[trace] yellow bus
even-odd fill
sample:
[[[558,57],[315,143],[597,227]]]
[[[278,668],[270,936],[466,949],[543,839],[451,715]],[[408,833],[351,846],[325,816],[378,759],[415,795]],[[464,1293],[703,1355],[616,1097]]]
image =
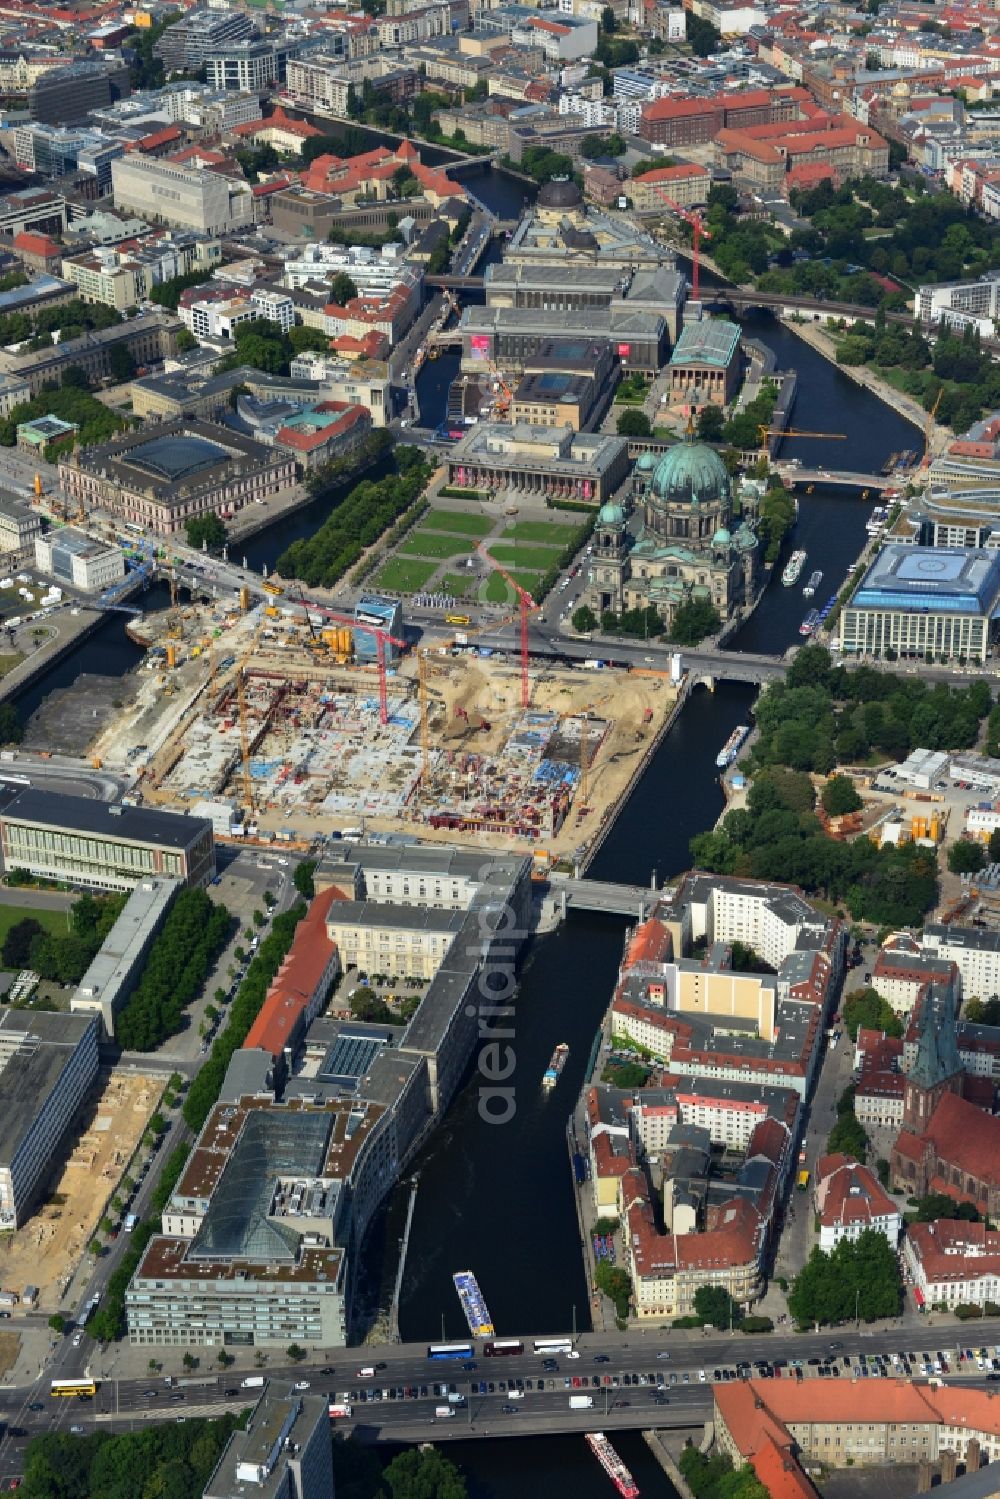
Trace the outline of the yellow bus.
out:
[[[802,1170],[798,1173],[797,1184],[798,1190],[802,1191],[806,1191],[808,1187],[811,1173],[807,1170]]]
[[[271,581],[265,580],[262,586],[266,593],[275,597],[279,597],[283,595],[284,591],[283,587]]]
[[[55,1379],[51,1381],[50,1393],[52,1397],[77,1397],[90,1398],[97,1394],[98,1385],[96,1381],[85,1376],[81,1376],[75,1379]]]
[[[450,614],[445,616],[445,622],[450,625],[457,626],[467,626],[471,623],[471,619],[468,615],[460,614]]]

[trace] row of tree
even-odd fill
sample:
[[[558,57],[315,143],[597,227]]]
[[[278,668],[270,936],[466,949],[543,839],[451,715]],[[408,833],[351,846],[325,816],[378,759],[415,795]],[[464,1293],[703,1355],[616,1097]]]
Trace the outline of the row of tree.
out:
[[[844,366],[866,365],[900,371],[902,388],[929,410],[935,407],[938,421],[960,432],[965,431],[985,413],[1000,405],[1000,370],[981,348],[978,331],[970,325],[961,332],[940,329],[932,346],[921,329],[886,324],[883,308],[878,309],[873,323],[855,323],[837,347],[837,361]]]
[[[698,1499],[768,1499],[769,1490],[756,1476],[749,1463],[735,1469],[731,1459],[724,1452],[716,1451],[710,1457],[689,1442],[684,1448],[679,1459],[679,1468],[690,1491]]]
[[[203,889],[187,887],[177,895],[160,932],[150,948],[139,982],[116,1020],[116,1037],[126,1050],[152,1051],[183,1028],[185,1009],[196,999],[215,960],[224,947],[231,924],[230,914],[224,906],[214,903]]]
[[[33,347],[51,347],[51,333],[58,332],[63,343],[90,331],[98,331],[118,324],[122,319],[114,309],[98,303],[88,303],[76,299],[56,307],[47,307],[30,314],[22,312],[10,313],[0,317],[0,345],[27,340],[31,341]]]
[[[216,1038],[207,1059],[192,1082],[185,1099],[183,1111],[185,1121],[193,1133],[199,1131],[218,1098],[232,1055],[241,1047],[262,1006],[271,982],[293,941],[296,928],[308,908],[300,901],[291,908],[275,917],[268,935],[262,942],[230,1007],[228,1023]]]
[[[397,448],[395,452],[396,472],[376,481],[365,480],[353,489],[312,537],[296,541],[278,559],[277,570],[283,577],[299,579],[311,587],[332,587],[417,499],[428,481],[431,470],[418,450]]]
[[[829,1154],[843,1153],[861,1162],[865,1161],[869,1144],[868,1136],[854,1112],[854,1087],[848,1087],[842,1092],[837,1105],[837,1119],[827,1139],[827,1150]]]
[[[33,1439],[27,1450],[22,1491],[26,1499],[109,1499],[199,1499],[239,1419],[231,1414],[212,1420],[155,1421],[142,1430],[117,1435],[97,1430],[83,1438],[55,1432]]]

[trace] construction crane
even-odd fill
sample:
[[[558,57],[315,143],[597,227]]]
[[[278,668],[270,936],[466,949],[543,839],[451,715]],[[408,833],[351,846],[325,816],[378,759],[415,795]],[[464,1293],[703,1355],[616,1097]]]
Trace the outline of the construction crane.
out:
[[[804,438],[815,438],[829,440],[846,440],[846,434],[805,430],[789,428],[771,428],[765,422],[758,426],[758,433],[760,440],[762,458],[768,458],[768,442],[771,437]]]
[[[494,404],[495,408],[495,414],[505,416],[509,414],[513,396],[513,392],[504,375],[494,361],[489,361],[489,367],[495,376],[500,388],[500,395]]]
[[[925,450],[920,464],[917,471],[921,473],[926,471],[930,467],[935,418],[944,393],[944,387],[942,386],[932,407],[926,416],[924,429],[925,441]]]
[[[531,594],[521,587],[510,573],[484,549],[484,545],[480,544],[477,551],[490,568],[501,576],[516,594],[519,606],[520,624],[521,703],[522,710],[527,709],[530,703],[530,687],[528,667],[529,658],[528,639],[530,614],[539,610],[540,606],[536,603]]]
[[[705,220],[700,213],[683,206],[657,185],[648,184],[657,195],[680,217],[692,228],[692,299],[697,302],[700,298],[700,244],[702,238],[712,239],[711,233],[705,226]]]
[[[407,650],[407,642],[394,636],[387,630],[376,625],[360,621],[354,617],[308,600],[301,593],[298,600],[306,612],[306,618],[309,623],[309,613],[314,612],[337,623],[350,626],[356,631],[360,629],[375,636],[379,686],[380,723],[385,726],[388,722],[387,681],[386,676],[386,644],[394,645],[401,650]]]

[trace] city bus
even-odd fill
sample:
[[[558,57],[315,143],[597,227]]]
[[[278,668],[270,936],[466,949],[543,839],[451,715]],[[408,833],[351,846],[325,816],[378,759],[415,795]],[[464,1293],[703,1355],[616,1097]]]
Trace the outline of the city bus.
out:
[[[571,1338],[564,1337],[535,1340],[533,1346],[534,1354],[548,1356],[558,1354],[567,1354],[571,1352],[573,1347]]]
[[[484,1344],[484,1355],[488,1357],[506,1355],[519,1355],[524,1353],[524,1344],[516,1339],[491,1339]]]
[[[96,1381],[84,1375],[74,1379],[55,1379],[51,1381],[50,1391],[51,1397],[93,1397],[97,1392],[98,1386]]]
[[[798,1191],[806,1191],[808,1187],[810,1179],[810,1172],[807,1170],[802,1170],[798,1173],[797,1184]]]
[[[474,1354],[474,1346],[470,1343],[446,1343],[435,1345],[429,1345],[427,1351],[427,1358],[431,1360],[445,1360],[472,1359]]]
[[[468,626],[471,622],[470,616],[463,614],[447,614],[445,617],[445,622],[450,625],[459,626]]]
[[[284,587],[269,580],[265,580],[262,585],[265,593],[275,597],[281,597],[284,593]]]

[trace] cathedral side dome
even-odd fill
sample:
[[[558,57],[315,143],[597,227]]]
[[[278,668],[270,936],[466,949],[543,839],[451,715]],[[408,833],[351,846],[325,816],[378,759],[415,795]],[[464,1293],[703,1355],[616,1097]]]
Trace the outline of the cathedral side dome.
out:
[[[625,522],[624,510],[620,505],[609,501],[602,505],[598,514],[598,524],[602,526],[623,526]]]
[[[668,502],[683,502],[707,505],[722,502],[728,504],[731,490],[729,474],[719,454],[704,444],[688,441],[676,445],[663,455],[655,469],[652,480],[653,494]]]

